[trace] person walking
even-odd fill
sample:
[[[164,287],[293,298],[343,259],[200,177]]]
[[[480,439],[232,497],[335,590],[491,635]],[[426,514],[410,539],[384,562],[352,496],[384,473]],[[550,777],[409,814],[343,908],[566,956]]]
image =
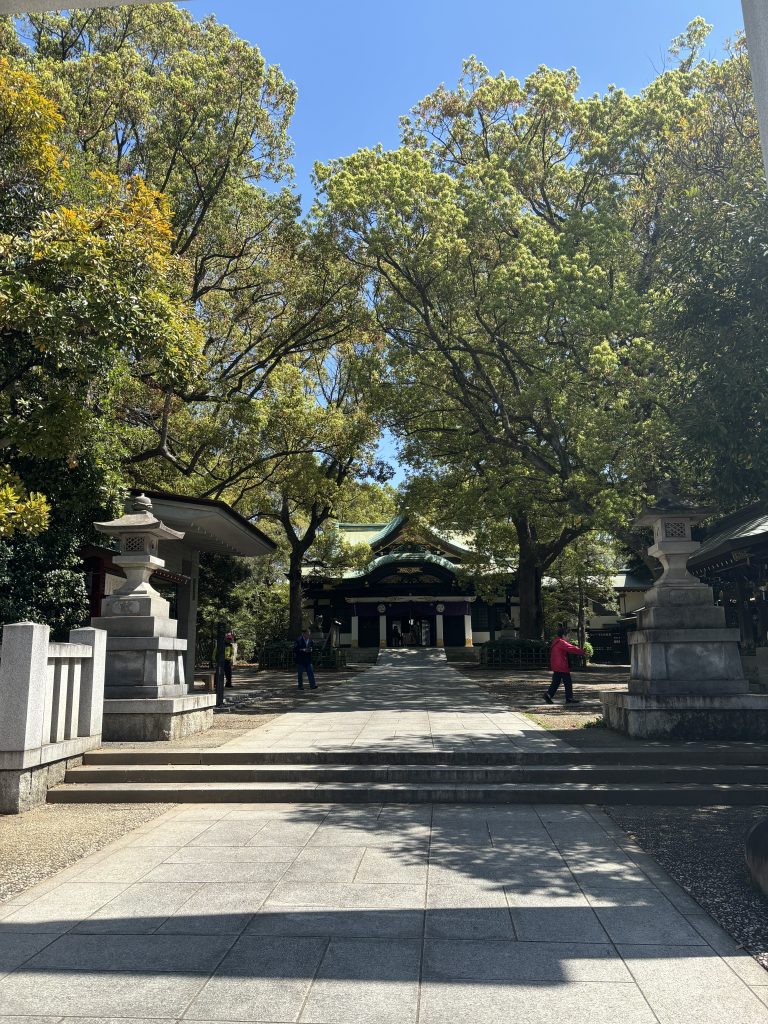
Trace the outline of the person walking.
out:
[[[303,690],[303,677],[306,672],[310,685],[310,689],[316,689],[317,687],[312,664],[313,643],[309,629],[303,629],[301,636],[294,642],[294,651],[298,682],[298,689]]]
[[[565,689],[565,703],[580,703],[573,696],[573,689],[568,658],[569,653],[586,657],[585,651],[567,640],[568,630],[560,627],[557,632],[557,636],[552,642],[550,653],[550,667],[552,671],[552,681],[544,696],[545,702],[553,705],[553,698],[562,681]]]
[[[224,664],[225,683],[226,687],[232,687],[232,672],[236,657],[236,652],[237,648],[235,643],[233,634],[230,632],[225,635]]]

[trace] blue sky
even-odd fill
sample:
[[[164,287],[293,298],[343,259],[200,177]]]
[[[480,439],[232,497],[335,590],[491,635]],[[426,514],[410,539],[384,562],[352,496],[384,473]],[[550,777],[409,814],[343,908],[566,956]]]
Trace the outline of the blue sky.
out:
[[[698,14],[714,25],[709,52],[719,54],[724,41],[744,25],[739,0],[458,0],[328,0],[293,0],[292,4],[243,0],[190,0],[188,6],[197,18],[211,12],[245,38],[258,45],[270,63],[278,64],[298,88],[298,106],[291,130],[296,148],[297,187],[307,201],[310,191],[309,177],[314,160],[324,161],[380,142],[389,147],[398,144],[398,117],[441,82],[456,83],[463,58],[475,53],[494,72],[501,70],[520,79],[542,63],[552,67],[576,67],[581,76],[583,92],[591,93],[615,84],[635,93],[663,68],[669,42]]]
[[[306,208],[311,200],[310,174],[315,160],[324,161],[381,143],[387,148],[398,144],[398,118],[440,83],[455,84],[464,57],[476,54],[491,70],[522,78],[542,63],[552,67],[577,67],[585,94],[602,91],[611,83],[636,93],[663,69],[670,41],[698,14],[713,25],[708,54],[720,55],[724,42],[744,26],[739,0],[464,0],[325,0],[296,0],[292,3],[256,3],[251,0],[190,0],[188,6],[197,18],[211,12],[245,38],[259,46],[269,63],[278,64],[298,88],[298,104],[290,132],[295,144],[296,183]],[[389,438],[381,446],[382,456],[394,462],[394,448]]]

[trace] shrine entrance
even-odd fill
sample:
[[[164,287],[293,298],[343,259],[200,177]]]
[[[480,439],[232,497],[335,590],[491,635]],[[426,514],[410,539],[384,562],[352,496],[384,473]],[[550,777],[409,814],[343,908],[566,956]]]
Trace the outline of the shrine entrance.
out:
[[[401,614],[391,614],[387,616],[387,646],[396,648],[401,647],[436,647],[436,615],[416,616],[408,615],[407,611]]]

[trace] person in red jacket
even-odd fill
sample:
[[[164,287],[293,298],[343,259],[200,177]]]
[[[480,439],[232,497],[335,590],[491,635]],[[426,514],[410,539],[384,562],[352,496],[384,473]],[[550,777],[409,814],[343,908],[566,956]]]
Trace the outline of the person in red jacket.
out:
[[[552,699],[559,687],[560,683],[564,682],[566,703],[579,703],[573,696],[573,689],[568,658],[569,654],[585,656],[585,651],[568,641],[567,637],[568,631],[562,628],[557,630],[557,636],[552,642],[550,654],[550,667],[553,673],[551,683],[544,695],[545,703],[552,704]]]

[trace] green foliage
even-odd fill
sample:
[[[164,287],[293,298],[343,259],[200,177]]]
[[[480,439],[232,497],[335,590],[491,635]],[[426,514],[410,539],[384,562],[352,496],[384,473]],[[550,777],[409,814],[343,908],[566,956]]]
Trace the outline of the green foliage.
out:
[[[682,491],[699,500],[725,509],[768,496],[763,468],[768,457],[768,365],[765,358],[765,325],[768,314],[768,202],[745,39],[737,39],[725,61],[704,61],[697,56],[707,28],[699,19],[692,27],[693,38],[682,48],[688,52],[678,67],[664,74],[647,89],[644,99],[646,170],[637,187],[634,209],[637,248],[642,257],[641,283],[652,299],[652,333],[658,344],[650,367],[656,405],[655,428],[665,444],[664,472]]]
[[[250,660],[263,643],[287,637],[287,621],[288,603],[287,584],[280,580],[280,565],[274,558],[249,559],[203,552],[200,564],[197,651],[198,664],[208,662],[215,644],[217,624],[221,623],[235,634],[238,645],[238,658],[242,661]]]
[[[584,729],[605,728],[606,726],[606,722],[603,716],[599,716],[583,723],[580,727]]]
[[[0,465],[0,538],[9,538],[17,534],[36,536],[44,531],[49,526],[50,508],[47,499],[41,494],[36,492],[28,493],[18,476],[7,467]]]
[[[254,564],[212,559],[204,568],[203,639],[223,615],[246,647],[300,626],[302,566],[310,562],[335,570],[364,563],[368,549],[341,548],[328,526],[335,520],[388,520],[396,504],[375,449],[382,424],[391,427],[412,473],[405,507],[445,531],[474,536],[466,568],[481,594],[496,594],[517,575],[526,637],[575,616],[583,633],[586,596],[606,603],[614,556],[603,536],[622,536],[641,499],[670,477],[684,493],[724,506],[768,496],[762,468],[768,460],[768,369],[763,350],[768,307],[768,206],[744,40],[720,63],[700,59],[708,27],[698,18],[672,44],[677,63],[635,98],[617,89],[582,99],[576,72],[540,68],[521,82],[468,59],[456,88],[441,86],[414,108],[396,151],[365,150],[316,170],[321,198],[308,224],[288,184],[295,87],[251,45],[211,18],[199,21],[173,4],[30,15],[18,24],[0,17],[0,187],[0,584],[6,582],[1,617],[43,616],[62,629],[83,614],[64,526],[78,536],[126,476],[138,484],[225,499],[245,514],[262,517],[282,546],[276,558]],[[557,581],[543,597],[542,577]]]
[[[180,268],[170,252],[170,229],[165,201],[136,177],[125,182],[99,171],[84,177],[73,194],[68,157],[63,147],[64,121],[54,102],[45,95],[42,80],[15,60],[0,57],[0,418],[0,445],[6,453],[0,497],[0,535],[22,532],[37,535],[47,526],[49,474],[41,469],[40,460],[51,459],[51,478],[56,476],[55,464],[110,449],[100,485],[106,488],[118,443],[113,412],[116,393],[126,380],[148,378],[178,388],[193,369],[200,353],[200,333],[179,291]],[[10,615],[16,618],[35,603],[29,600]]]
[[[635,468],[654,461],[653,434],[647,431],[647,308],[636,287],[638,261],[619,177],[632,169],[626,148],[637,116],[637,103],[618,90],[580,100],[576,74],[541,68],[522,83],[501,75],[492,78],[476,59],[469,59],[455,91],[442,87],[422,102],[404,123],[403,144],[397,151],[366,150],[317,170],[323,202],[316,213],[340,236],[368,275],[378,317],[389,339],[389,375],[383,396],[405,459],[419,475],[444,483],[444,503],[462,524],[478,513],[478,498],[514,530],[525,604],[537,605],[542,571],[575,537],[630,514],[641,492]],[[534,637],[542,627],[535,615],[522,629]]]
[[[65,114],[73,165],[117,175],[124,182],[137,176],[165,196],[171,213],[171,251],[183,264],[185,293],[204,329],[206,363],[183,388],[148,374],[122,388],[117,411],[124,429],[125,465],[137,484],[162,484],[185,493],[226,496],[241,505],[282,456],[281,440],[265,437],[265,426],[293,414],[294,384],[291,371],[302,371],[306,358],[318,357],[365,318],[356,276],[324,233],[306,231],[299,222],[299,199],[288,190],[264,189],[263,182],[282,182],[290,172],[287,128],[295,103],[295,87],[253,47],[211,17],[196,21],[189,12],[170,4],[28,16],[21,24],[30,62],[44,76]]]
[[[371,399],[380,359],[374,343],[336,344],[322,361],[316,360],[302,372],[287,367],[273,383],[277,409],[260,435],[262,446],[266,441],[279,456],[250,464],[248,476],[242,473],[235,484],[223,491],[223,496],[272,527],[274,535],[283,543],[289,589],[289,632],[297,635],[302,625],[302,567],[320,540],[321,546],[313,560],[346,558],[327,540],[321,541],[322,528],[333,519],[339,519],[343,511],[360,510],[368,497],[379,508],[385,504],[383,493],[370,486],[386,480],[391,471],[375,457],[380,426]]]
[[[84,452],[77,463],[24,456],[14,460],[13,469],[33,487],[45,490],[51,504],[49,527],[38,536],[18,534],[0,539],[0,623],[28,620],[49,623],[56,639],[67,639],[69,629],[87,624],[89,613],[80,550],[86,543],[103,543],[93,530],[92,522],[117,511],[119,490],[104,474],[105,453],[92,448],[89,452]]]
[[[605,537],[593,534],[580,538],[572,543],[556,560],[548,570],[548,579],[544,588],[545,636],[553,636],[560,625],[565,624],[577,628],[579,634],[577,642],[582,646],[589,613],[588,602],[594,601],[614,611],[618,606],[613,585],[613,578],[620,569],[622,561],[615,544]]]

